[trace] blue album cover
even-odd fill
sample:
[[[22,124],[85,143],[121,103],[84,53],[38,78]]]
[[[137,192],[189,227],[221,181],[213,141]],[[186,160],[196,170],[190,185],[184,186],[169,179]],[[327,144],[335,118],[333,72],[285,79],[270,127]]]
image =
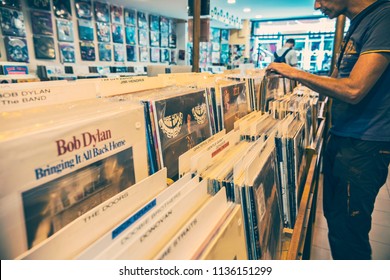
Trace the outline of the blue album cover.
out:
[[[155,47],[159,47],[160,43],[160,33],[156,31],[150,31],[150,46]]]
[[[124,62],[124,45],[122,44],[114,44],[114,61],[119,62]]]
[[[162,63],[166,62],[170,62],[170,50],[168,49],[161,49],[160,60]]]
[[[138,11],[137,13],[138,19],[138,28],[141,29],[148,29],[148,25],[147,21],[146,14],[143,12]]]
[[[78,18],[90,20],[92,19],[92,4],[90,0],[75,0],[76,14]]]
[[[59,46],[60,54],[60,59],[61,63],[75,63],[75,49],[73,45],[72,44],[64,43],[59,43],[58,46]]]
[[[149,62],[149,52],[148,47],[144,46],[140,46],[142,47],[139,47],[140,57],[140,62]]]
[[[228,43],[229,41],[229,30],[227,29],[221,29],[221,43]]]
[[[37,35],[53,35],[53,26],[52,22],[51,13],[40,11],[31,11],[30,13],[31,17],[31,21],[33,33]]]
[[[78,21],[79,35],[79,39],[82,40],[89,41],[93,41],[94,39],[94,31],[92,23],[92,21],[79,19]]]
[[[15,10],[11,9],[3,8],[1,9],[1,24],[3,35],[15,36],[20,37],[25,37],[26,35],[24,20],[23,13],[20,11]]]
[[[147,46],[148,44],[148,31],[143,29],[138,29],[138,35],[139,45],[142,46]]]
[[[125,29],[126,44],[135,45],[136,45],[136,28],[133,26],[126,26]]]
[[[54,44],[54,39],[53,37],[43,36],[38,36],[34,35],[33,38],[35,54],[36,59],[55,59],[56,57],[55,49]]]
[[[123,24],[123,8],[119,6],[113,5],[111,5],[111,23],[116,24]]]
[[[6,7],[19,9],[20,7],[20,0],[3,0],[1,1],[0,2],[0,7]],[[28,2],[32,2],[34,1],[30,1]],[[47,1],[48,2],[50,3],[51,2]],[[49,10],[50,8],[50,7],[49,5]]]
[[[126,47],[127,61],[134,62],[138,61],[137,60],[136,46],[128,45]]]
[[[70,20],[72,19],[72,14],[70,0],[53,0],[53,9],[54,15],[58,18],[60,18]]]
[[[136,11],[132,9],[124,9],[124,15],[125,25],[136,26]]]
[[[95,47],[93,42],[82,42],[81,40],[80,44],[80,48],[81,56],[82,60],[87,61],[95,61],[96,58],[95,53]]]
[[[27,1],[27,2],[31,8],[37,9],[50,11],[51,6],[50,5],[50,0],[41,0],[39,1]],[[4,1],[7,2],[16,2],[16,1]]]
[[[29,58],[26,40],[24,38],[8,37],[4,37],[4,42],[8,61],[19,62],[29,62]]]
[[[111,40],[111,32],[110,25],[111,24],[102,22],[98,22],[96,23],[97,31],[97,38],[99,42],[110,42]]]
[[[211,28],[211,42],[217,42],[219,43],[221,39],[220,40],[221,36],[220,33],[220,29],[215,28]]]
[[[72,22],[67,20],[62,20],[58,19],[56,20],[57,28],[57,36],[59,41],[72,42],[74,41],[73,28],[73,24]]]
[[[100,43],[98,44],[99,54],[99,60],[102,61],[112,61],[112,48],[111,44],[104,43]]]
[[[94,2],[95,8],[95,17],[96,21],[101,22],[106,22],[106,23],[110,22],[110,11],[108,3]]]
[[[149,15],[149,22],[150,26],[149,27],[150,31],[159,31],[160,29],[160,17],[157,15]]]
[[[112,36],[114,44],[115,43],[124,43],[123,28],[123,26],[121,25],[115,24],[111,24]]]

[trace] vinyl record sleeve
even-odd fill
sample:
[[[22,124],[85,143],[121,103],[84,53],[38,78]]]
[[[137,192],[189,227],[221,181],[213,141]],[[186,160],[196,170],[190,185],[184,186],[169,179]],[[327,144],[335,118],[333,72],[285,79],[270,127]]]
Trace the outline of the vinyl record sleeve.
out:
[[[71,20],[72,18],[72,13],[70,0],[53,0],[53,11],[56,18],[66,19],[67,20]]]
[[[82,41],[78,44],[80,44],[80,48],[81,56],[82,60],[89,61],[95,61],[96,58],[95,53],[95,47],[94,43],[90,42],[82,42]]]
[[[120,62],[124,62],[125,58],[124,45],[122,44],[114,44],[114,61]]]
[[[29,58],[26,40],[23,38],[9,37],[4,37],[4,41],[7,55],[7,59],[8,61],[21,62],[29,62]]]
[[[31,21],[33,33],[36,35],[53,35],[53,27],[51,14],[46,12],[38,11],[31,11]]]
[[[134,62],[138,61],[137,60],[137,47],[135,46],[130,45],[126,45],[126,51],[127,57],[127,61]]]
[[[160,45],[160,33],[156,31],[150,31],[150,46],[153,47],[159,47]]]
[[[98,43],[99,55],[99,60],[102,61],[112,61],[112,46],[111,44],[103,43]]]
[[[54,39],[53,37],[41,36],[36,36],[34,35],[33,39],[34,43],[35,57],[38,59],[55,59],[56,55],[54,43]]]
[[[19,9],[20,7],[20,0],[4,0],[0,2],[0,7],[3,6],[1,7],[14,8]],[[46,1],[49,2],[48,0]],[[50,6],[49,7],[50,9]]]
[[[126,26],[125,29],[125,34],[126,44],[131,45],[135,45],[137,44],[136,33],[136,28],[133,26]]]
[[[110,11],[109,4],[100,2],[94,2],[95,20],[98,22],[102,22],[109,23],[110,21]]]
[[[111,29],[109,24],[107,23],[101,22],[97,22],[96,25],[97,30],[96,28],[98,42],[110,42],[111,40]]]
[[[108,232],[114,230],[118,224],[131,215],[136,215],[140,210],[146,212],[153,206],[153,202],[160,193],[166,190],[166,169],[162,169],[140,181],[87,212],[53,235],[35,247],[18,257],[18,259],[28,259],[32,260],[37,259],[51,260],[58,259],[72,259],[79,255],[85,251],[93,251],[91,247]],[[76,235],[78,243],[74,242]],[[121,231],[126,227],[120,227]]]
[[[71,21],[56,19],[57,31],[57,36],[59,41],[69,42],[73,42],[74,41],[73,24]]]
[[[148,28],[148,22],[146,16],[147,15],[143,12],[139,11],[137,13],[137,17],[138,27],[139,29],[143,29],[147,30]]]
[[[92,18],[92,10],[93,10],[91,1],[89,0],[75,0],[76,14],[78,18],[82,19],[91,20]]]
[[[125,7],[124,11],[124,15],[125,25],[134,26],[136,26],[137,25],[136,20],[136,11],[132,9],[126,9]]]
[[[165,33],[169,33],[169,19],[165,17],[161,16],[160,17],[160,31]]]
[[[124,23],[123,16],[123,8],[119,6],[113,5],[110,6],[111,16],[111,23],[114,24],[122,24]]]
[[[150,50],[150,62],[160,62],[160,50],[159,48],[155,48],[151,47]]]
[[[20,11],[14,10],[12,9],[2,8],[0,9],[1,15],[1,24],[3,36],[4,35],[22,37],[26,36],[25,26],[23,13]]]
[[[165,63],[163,62],[168,62],[169,64],[170,60],[170,50],[168,49],[161,49],[160,60],[160,62]]]
[[[93,26],[92,21],[81,19],[78,20],[79,39],[85,41],[93,41],[94,39],[94,30]]]
[[[124,25],[115,24],[111,24],[112,38],[113,42],[116,43],[124,43],[123,26]]]
[[[160,16],[156,15],[154,15],[150,14],[149,17],[149,27],[150,31],[155,31],[159,32],[160,30]]]
[[[58,46],[59,44],[60,57],[61,63],[75,63],[75,51],[74,46],[73,44],[63,43],[59,43]]]
[[[142,46],[148,46],[148,41],[149,43],[148,36],[148,32],[147,30],[139,29],[138,30],[138,37],[139,45]]]
[[[162,31],[160,34],[160,45],[161,47],[165,47],[165,48],[169,47],[169,34],[165,32],[163,33]]]
[[[39,110],[34,109],[25,110],[23,114],[9,114],[5,117],[15,124],[29,117],[29,122],[43,124],[32,126],[24,125],[18,130],[3,131],[7,137],[2,138],[0,145],[2,157],[1,165],[7,165],[7,175],[0,174],[3,179],[0,195],[1,209],[9,214],[0,218],[0,224],[5,225],[13,221],[12,226],[0,227],[0,238],[2,259],[14,258],[28,249],[40,243],[84,213],[137,182],[147,177],[146,149],[144,119],[142,106],[137,105],[108,103],[96,100],[86,100],[72,105],[64,104],[43,107]],[[27,160],[13,156],[16,150]],[[0,173],[6,171],[2,166]],[[35,149],[30,149],[30,145],[34,145]],[[49,115],[51,122],[46,120]]]
[[[139,47],[140,57],[140,62],[149,62],[149,52],[148,47],[141,46]]]
[[[163,164],[168,168],[168,177],[173,179],[178,178],[178,157],[185,152],[211,136],[208,114],[206,103],[205,90],[199,90],[180,95],[154,101],[155,117],[155,122],[157,126],[158,138],[161,144],[159,146]]]

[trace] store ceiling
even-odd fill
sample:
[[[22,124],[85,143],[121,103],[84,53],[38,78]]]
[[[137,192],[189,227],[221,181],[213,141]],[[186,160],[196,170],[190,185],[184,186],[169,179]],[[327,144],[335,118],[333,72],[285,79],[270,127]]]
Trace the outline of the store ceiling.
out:
[[[268,19],[291,18],[313,16],[314,8],[314,0],[236,0],[236,3],[232,4],[227,3],[228,0],[210,0],[210,4],[211,8],[216,7],[243,19],[259,19],[255,16],[261,16],[261,19]],[[188,0],[116,0],[120,5],[132,7],[138,10],[143,10],[151,13],[155,13],[169,17],[187,20],[187,8]],[[250,8],[251,12],[243,12],[243,8]]]

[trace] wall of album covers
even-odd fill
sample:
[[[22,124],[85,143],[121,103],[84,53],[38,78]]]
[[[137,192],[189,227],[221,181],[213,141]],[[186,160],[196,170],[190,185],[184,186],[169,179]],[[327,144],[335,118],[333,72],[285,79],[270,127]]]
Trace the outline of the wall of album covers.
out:
[[[146,11],[135,10],[131,6],[125,7],[117,5],[115,0],[106,1],[84,0],[46,0],[42,1],[12,0],[0,1],[1,36],[0,61],[29,63],[33,70],[35,65],[47,65],[65,63],[89,65],[93,62],[104,65],[112,65],[158,63],[177,63],[177,23],[175,19],[156,14],[150,14]]]

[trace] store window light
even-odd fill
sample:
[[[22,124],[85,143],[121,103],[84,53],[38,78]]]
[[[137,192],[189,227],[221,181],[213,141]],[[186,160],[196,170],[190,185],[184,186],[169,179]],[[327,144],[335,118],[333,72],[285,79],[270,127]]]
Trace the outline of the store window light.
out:
[[[236,2],[236,0],[227,0],[227,3],[230,4],[235,4]]]

